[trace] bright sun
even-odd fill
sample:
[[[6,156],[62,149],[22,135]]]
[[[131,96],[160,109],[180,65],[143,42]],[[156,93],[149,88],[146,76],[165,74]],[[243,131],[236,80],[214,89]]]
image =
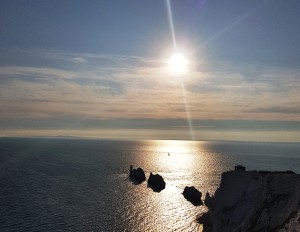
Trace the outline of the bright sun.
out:
[[[188,61],[182,54],[178,53],[176,53],[168,60],[169,68],[172,74],[177,75],[181,75],[187,72]]]

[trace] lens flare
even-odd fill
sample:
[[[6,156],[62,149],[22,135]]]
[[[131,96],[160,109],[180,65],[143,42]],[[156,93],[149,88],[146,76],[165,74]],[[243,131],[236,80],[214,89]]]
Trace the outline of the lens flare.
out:
[[[181,54],[176,52],[178,51],[173,20],[171,6],[170,0],[166,0],[167,6],[168,15],[171,33],[173,41],[173,46],[176,53],[170,58],[168,62],[170,70],[172,74],[177,75],[183,77],[184,75],[187,71],[188,65],[188,60]],[[185,87],[183,82],[183,78],[180,78],[181,82],[183,99],[185,107],[189,128],[191,139],[192,140],[194,140],[194,136],[192,122],[190,113],[186,96]]]

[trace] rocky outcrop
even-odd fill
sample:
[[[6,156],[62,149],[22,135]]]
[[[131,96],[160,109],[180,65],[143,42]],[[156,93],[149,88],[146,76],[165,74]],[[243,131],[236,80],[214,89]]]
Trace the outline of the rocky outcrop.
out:
[[[291,218],[287,224],[286,222],[286,224],[283,228],[278,231],[281,232],[299,232],[300,230],[300,209],[297,214],[296,213],[295,217]]]
[[[294,173],[289,171],[285,172],[265,172],[236,170],[223,173],[220,187],[216,190],[214,198],[206,195],[205,203],[210,211],[199,218],[199,222],[202,222],[204,226],[204,231],[225,232],[236,232],[240,231],[247,232],[277,231],[281,228],[297,213],[300,208],[300,175]]]
[[[152,173],[151,171],[148,181],[148,186],[154,190],[152,191],[158,192],[162,191],[165,187],[166,184],[162,176],[158,174],[152,174]]]
[[[189,187],[187,185],[184,189],[183,194],[184,197],[194,205],[196,206],[198,205],[202,205],[203,203],[201,199],[202,195],[203,194],[199,191],[193,186]]]
[[[133,169],[133,168],[132,164],[130,167],[130,171],[129,176],[130,178],[134,183],[139,184],[146,180],[146,177],[144,172],[142,168]]]
[[[208,192],[207,191],[204,202],[207,207],[210,208],[211,208],[213,199],[214,198],[210,196]]]

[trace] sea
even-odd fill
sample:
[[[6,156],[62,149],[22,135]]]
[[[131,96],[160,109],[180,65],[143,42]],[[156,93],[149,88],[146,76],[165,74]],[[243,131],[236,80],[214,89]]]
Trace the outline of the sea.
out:
[[[181,195],[185,186],[194,186],[203,193],[202,200],[207,192],[213,194],[220,184],[222,172],[233,170],[235,165],[242,164],[249,170],[263,170],[276,171],[291,170],[300,174],[300,143],[217,142],[211,141],[187,141],[165,140],[131,141],[67,138],[0,138],[0,231],[202,231],[202,225],[197,223],[197,216],[207,210],[205,206],[194,206]],[[166,183],[166,188],[160,192],[155,192],[144,182],[138,185],[131,182],[128,177],[130,165],[143,168],[147,178],[151,172],[162,175]]]

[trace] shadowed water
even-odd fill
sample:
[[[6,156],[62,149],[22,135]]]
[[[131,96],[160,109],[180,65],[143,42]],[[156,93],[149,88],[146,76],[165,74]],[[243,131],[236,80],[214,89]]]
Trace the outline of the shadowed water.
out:
[[[64,139],[20,139],[0,138],[0,231],[154,231],[201,231],[201,226],[195,222],[197,214],[205,210],[204,206],[194,206],[183,197],[182,192],[186,185],[193,185],[203,193],[207,191],[213,193],[220,181],[221,172],[232,169],[235,164],[245,165],[249,169],[282,170],[292,170],[300,174],[300,144],[294,144],[215,142],[161,141],[116,141],[94,140]],[[151,171],[157,172],[163,176],[166,182],[166,188],[159,193],[153,192],[144,181],[141,185],[134,185],[128,180],[129,164],[144,168],[147,178]]]

